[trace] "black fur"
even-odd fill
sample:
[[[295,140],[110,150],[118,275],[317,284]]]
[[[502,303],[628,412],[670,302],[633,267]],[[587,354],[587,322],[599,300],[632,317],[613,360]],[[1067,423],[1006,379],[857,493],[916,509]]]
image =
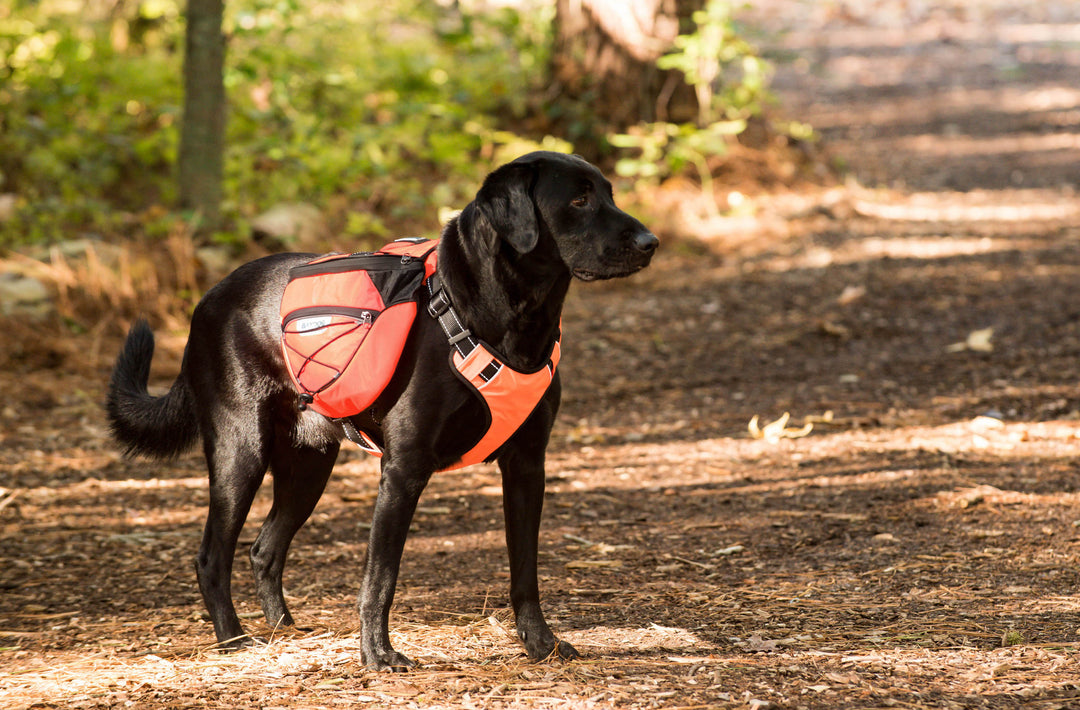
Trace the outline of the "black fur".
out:
[[[155,398],[146,393],[154,348],[154,336],[146,321],[139,321],[132,328],[116,363],[109,386],[106,406],[114,437],[123,444],[127,455],[142,454],[166,458],[174,457],[193,447],[199,438],[198,421],[190,415],[194,404],[185,380],[176,379],[168,396]]]
[[[236,648],[249,644],[233,606],[230,588],[234,550],[253,498],[267,470],[273,474],[274,503],[249,554],[262,609],[270,626],[293,623],[282,593],[282,573],[290,543],[315,506],[330,475],[344,433],[338,425],[312,411],[300,409],[280,349],[279,305],[289,270],[314,255],[284,254],[262,258],[239,268],[207,293],[194,311],[180,374],[166,395],[154,398],[146,390],[154,337],[144,322],[134,324],[110,381],[107,409],[114,436],[127,451],[161,458],[177,455],[201,438],[209,469],[210,507],[196,566],[200,588],[221,646]],[[597,169],[575,156],[534,152],[490,173],[474,200],[443,231],[439,252],[439,275],[465,325],[522,372],[539,368],[557,334],[564,297],[573,276],[588,280],[626,276],[648,265],[658,241],[641,223],[615,207],[610,185]],[[420,312],[392,381],[368,415],[385,447],[360,598],[363,661],[370,667],[404,669],[416,664],[390,647],[388,621],[404,543],[419,496],[433,472],[453,464],[481,436],[482,406],[448,367],[449,345],[437,323],[425,315],[426,295],[421,289]],[[518,634],[531,658],[578,656],[573,647],[554,638],[540,610],[536,558],[544,485],[544,453],[562,392],[558,376],[527,421],[496,454],[503,481],[505,527],[511,570],[511,598]]]

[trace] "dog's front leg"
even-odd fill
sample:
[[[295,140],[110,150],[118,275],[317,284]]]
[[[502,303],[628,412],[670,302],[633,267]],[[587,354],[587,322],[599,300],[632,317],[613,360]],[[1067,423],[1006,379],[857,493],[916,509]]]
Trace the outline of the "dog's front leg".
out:
[[[417,468],[397,463],[388,455],[382,459],[382,475],[374,510],[368,545],[366,566],[359,603],[362,626],[362,659],[366,666],[378,670],[388,669],[401,671],[414,667],[416,663],[393,649],[389,638],[388,623],[405,541],[418,500],[431,474],[431,470],[416,475]]]
[[[505,527],[511,574],[511,602],[515,615],[517,632],[530,657],[535,660],[541,660],[555,653],[562,659],[576,659],[580,656],[573,646],[556,638],[550,629],[542,613],[539,598],[537,563],[539,531],[545,486],[544,455],[542,448],[528,447],[533,450],[509,449],[498,461],[502,477]]]

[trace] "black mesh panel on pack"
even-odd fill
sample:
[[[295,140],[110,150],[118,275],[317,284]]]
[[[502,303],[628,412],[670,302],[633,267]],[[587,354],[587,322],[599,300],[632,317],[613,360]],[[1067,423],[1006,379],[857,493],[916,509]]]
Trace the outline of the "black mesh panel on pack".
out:
[[[417,290],[421,285],[425,277],[424,269],[381,270],[368,272],[368,276],[380,294],[386,307],[414,299]]]

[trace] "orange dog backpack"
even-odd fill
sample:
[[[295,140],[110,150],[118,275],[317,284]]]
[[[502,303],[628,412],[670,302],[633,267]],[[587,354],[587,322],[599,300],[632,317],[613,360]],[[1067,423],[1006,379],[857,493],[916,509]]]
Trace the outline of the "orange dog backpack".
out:
[[[426,284],[430,294],[428,315],[439,322],[451,347],[448,365],[485,405],[487,425],[482,435],[459,460],[447,467],[444,471],[489,460],[528,418],[552,382],[560,357],[560,339],[553,341],[548,356],[535,372],[518,372],[463,326],[436,274],[437,261],[436,241],[409,239],[393,242],[374,252],[326,256],[293,268],[281,303],[282,345],[289,373],[304,406],[342,423],[348,438],[373,455],[382,456],[380,448],[368,433],[357,429],[351,419],[373,405],[393,375],[417,312],[417,290]]]
[[[282,346],[290,375],[304,403],[318,413],[336,419],[353,416],[370,406],[390,381],[417,312],[416,291],[435,270],[436,241],[407,239],[393,242],[375,252],[329,255],[293,268],[281,302]]]

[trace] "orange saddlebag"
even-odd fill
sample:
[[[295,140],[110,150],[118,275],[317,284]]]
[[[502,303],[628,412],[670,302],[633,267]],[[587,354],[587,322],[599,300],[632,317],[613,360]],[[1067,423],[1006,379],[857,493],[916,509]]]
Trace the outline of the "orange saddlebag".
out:
[[[394,373],[417,311],[416,291],[435,270],[436,240],[397,240],[375,252],[325,256],[292,269],[281,303],[282,346],[288,369],[304,403],[318,413],[336,419],[353,416],[367,409],[385,388]]]

